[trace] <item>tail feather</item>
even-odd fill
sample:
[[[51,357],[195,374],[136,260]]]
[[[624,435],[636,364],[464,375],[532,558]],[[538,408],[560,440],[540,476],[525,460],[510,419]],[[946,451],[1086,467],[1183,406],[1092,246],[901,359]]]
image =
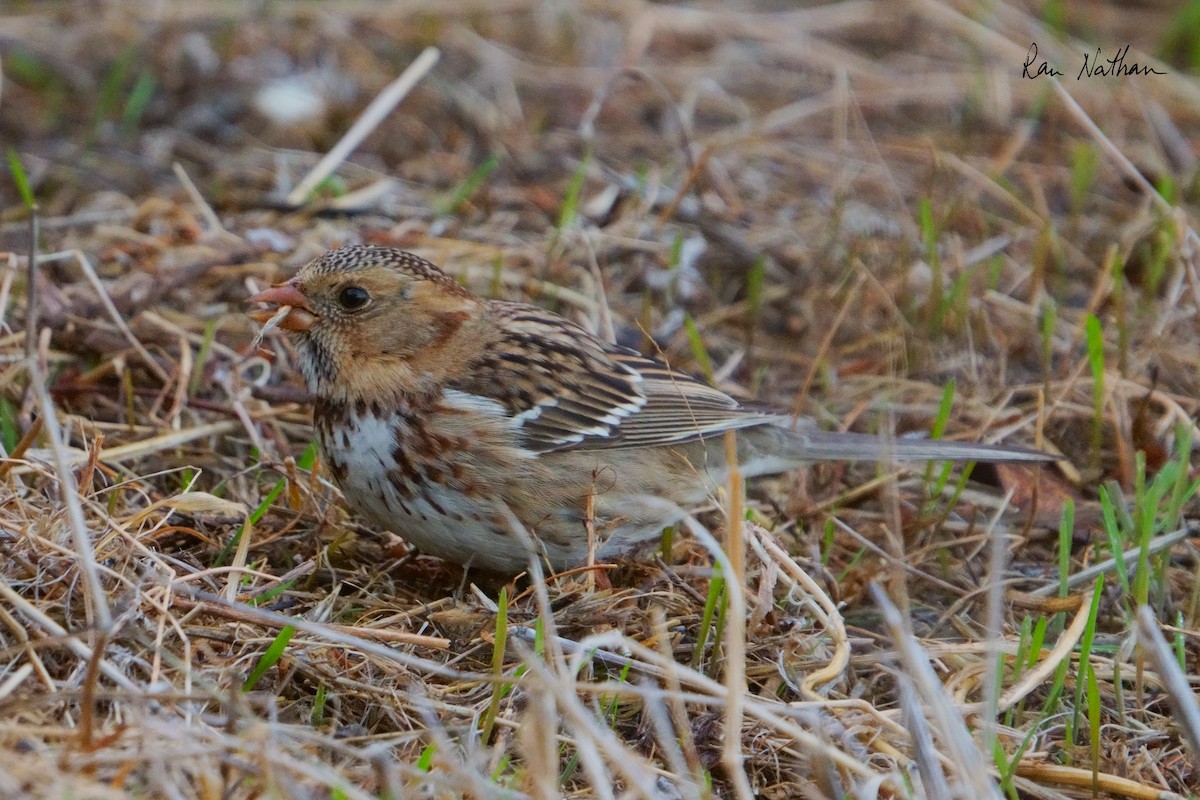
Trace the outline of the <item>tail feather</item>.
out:
[[[943,440],[894,438],[846,432],[810,431],[793,431],[789,448],[797,459],[803,461],[824,461],[829,460],[852,461],[929,461],[933,460],[1003,462],[1051,462],[1059,459],[1055,455],[1021,447]]]

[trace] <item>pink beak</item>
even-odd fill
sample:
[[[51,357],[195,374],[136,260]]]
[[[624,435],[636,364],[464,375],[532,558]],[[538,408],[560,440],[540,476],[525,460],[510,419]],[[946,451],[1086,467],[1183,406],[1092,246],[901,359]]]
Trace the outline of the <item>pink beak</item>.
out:
[[[246,302],[267,304],[275,307],[266,309],[258,309],[247,312],[250,317],[260,322],[266,322],[272,318],[280,307],[289,306],[292,310],[277,324],[280,328],[291,331],[306,331],[316,323],[318,317],[307,307],[307,300],[294,279],[277,285],[249,297]]]

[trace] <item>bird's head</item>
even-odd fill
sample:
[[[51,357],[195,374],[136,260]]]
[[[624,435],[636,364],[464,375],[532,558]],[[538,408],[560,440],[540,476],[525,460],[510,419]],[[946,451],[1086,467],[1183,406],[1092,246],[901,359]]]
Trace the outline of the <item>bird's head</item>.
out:
[[[481,302],[430,262],[403,251],[383,247],[347,246],[328,252],[305,265],[294,278],[247,298],[249,302],[268,306],[248,313],[259,322],[270,322],[287,306],[287,313],[274,323],[291,333],[299,349],[300,367],[314,395],[331,400],[377,399],[432,390],[454,366],[456,354],[473,319],[478,319]]]

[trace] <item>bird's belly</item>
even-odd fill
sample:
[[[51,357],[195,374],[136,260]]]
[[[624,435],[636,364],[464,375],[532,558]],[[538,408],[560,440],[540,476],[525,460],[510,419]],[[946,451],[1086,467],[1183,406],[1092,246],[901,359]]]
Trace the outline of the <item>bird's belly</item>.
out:
[[[403,495],[389,484],[348,481],[341,486],[348,502],[380,527],[392,531],[422,552],[462,564],[487,570],[513,572],[523,569],[528,563],[527,551],[518,540],[496,524],[495,515],[488,512],[489,506],[450,490],[425,488],[420,494]]]
[[[681,449],[666,461],[652,451],[638,449],[534,455],[484,436],[469,437],[454,425],[458,417],[433,413],[421,415],[353,414],[347,424],[336,427],[319,418],[317,427],[325,460],[351,508],[381,528],[394,532],[425,553],[477,568],[512,573],[528,568],[531,557],[547,560],[554,569],[566,569],[584,563],[592,546],[601,561],[615,558],[660,535],[664,527],[678,522],[684,508],[702,501],[718,483],[704,466],[703,453]]]
[[[322,453],[350,508],[382,529],[396,533],[424,553],[476,568],[513,573],[527,568],[531,552],[524,514],[509,508],[503,498],[503,485],[482,480],[478,464],[465,463],[453,447],[437,453],[421,445],[421,437],[413,437],[411,423],[402,418],[381,419],[370,415],[357,416],[349,426],[337,429],[318,424]],[[554,552],[551,561],[562,564],[564,553]]]

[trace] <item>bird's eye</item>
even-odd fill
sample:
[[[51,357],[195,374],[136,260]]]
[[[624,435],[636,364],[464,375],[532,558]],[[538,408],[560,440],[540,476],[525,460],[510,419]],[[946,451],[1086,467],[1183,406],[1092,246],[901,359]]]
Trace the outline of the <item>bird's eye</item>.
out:
[[[356,310],[362,308],[370,299],[370,295],[367,290],[361,287],[352,285],[343,288],[339,293],[337,299],[339,304],[346,310]]]

